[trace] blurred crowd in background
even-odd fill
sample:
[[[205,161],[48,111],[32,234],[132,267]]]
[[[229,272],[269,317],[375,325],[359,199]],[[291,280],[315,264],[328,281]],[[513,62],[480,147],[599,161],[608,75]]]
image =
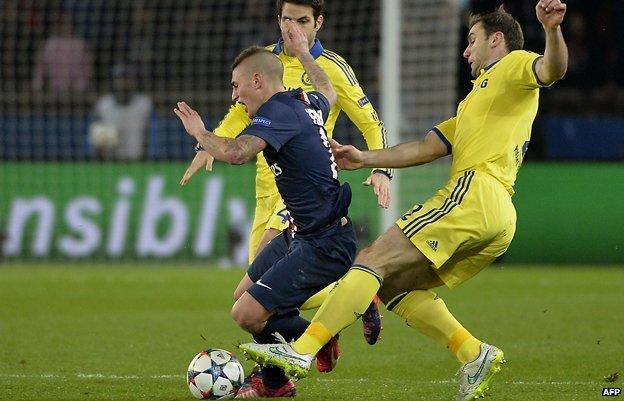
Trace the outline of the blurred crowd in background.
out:
[[[251,44],[270,44],[279,38],[273,0],[213,0],[200,3],[192,0],[120,1],[3,0],[0,5],[0,158],[7,160],[72,159],[188,159],[192,154],[192,140],[170,133],[181,129],[171,113],[172,104],[183,98],[208,114],[204,117],[208,127],[214,127],[227,110],[230,100],[229,78],[231,61],[240,50]],[[574,141],[584,141],[580,133],[587,121],[575,122],[571,129],[569,117],[602,118],[613,132],[604,137],[605,146],[624,125],[613,118],[624,115],[624,2],[620,0],[567,0],[568,12],[563,29],[571,53],[568,75],[553,89],[543,89],[539,118],[536,122],[530,157],[545,159],[617,159],[623,157],[618,152],[602,157],[605,149],[597,149],[589,154],[563,155],[548,150],[546,131],[569,129]],[[332,0],[327,2],[326,23],[318,35],[326,47],[344,56],[353,67],[363,88],[376,105],[379,99],[380,1]],[[506,1],[504,5],[523,25],[527,50],[543,52],[543,31],[535,16],[535,1]],[[470,90],[470,75],[462,56],[467,28],[463,27],[457,57],[460,68],[458,101]],[[500,1],[475,0],[462,2],[465,21],[470,11],[484,11],[500,5]],[[100,152],[83,145],[113,140],[118,151]],[[120,131],[134,131],[134,139],[125,139],[120,135],[107,136],[106,128],[113,125]],[[338,130],[353,135],[352,142],[358,144],[361,137],[343,120]]]

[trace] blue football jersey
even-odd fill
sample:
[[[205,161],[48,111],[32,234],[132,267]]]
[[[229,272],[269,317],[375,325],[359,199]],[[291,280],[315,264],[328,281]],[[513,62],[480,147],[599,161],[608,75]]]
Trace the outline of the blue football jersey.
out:
[[[263,152],[269,166],[274,175],[279,192],[290,214],[296,235],[305,235],[315,233],[332,224],[347,214],[351,198],[351,192],[348,184],[341,185],[337,179],[338,169],[331,151],[324,124],[329,114],[330,104],[320,92],[305,92],[301,89],[277,93],[261,106],[249,126],[240,135],[255,135],[268,143]]]

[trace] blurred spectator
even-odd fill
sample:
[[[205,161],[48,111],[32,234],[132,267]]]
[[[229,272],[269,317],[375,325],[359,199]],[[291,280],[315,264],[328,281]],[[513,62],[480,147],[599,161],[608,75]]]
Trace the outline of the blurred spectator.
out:
[[[53,92],[73,90],[82,91],[86,90],[89,86],[93,70],[93,58],[84,39],[74,36],[72,14],[67,11],[60,11],[54,24],[51,36],[46,39],[36,56],[32,82],[33,89],[40,90],[46,87]]]
[[[94,148],[98,158],[110,158],[122,160],[139,160],[144,157],[146,146],[146,138],[153,107],[151,97],[136,91],[137,76],[136,71],[133,67],[123,64],[119,64],[113,67],[112,76],[113,92],[100,98],[95,105],[94,114],[95,120],[89,130],[90,141]]]

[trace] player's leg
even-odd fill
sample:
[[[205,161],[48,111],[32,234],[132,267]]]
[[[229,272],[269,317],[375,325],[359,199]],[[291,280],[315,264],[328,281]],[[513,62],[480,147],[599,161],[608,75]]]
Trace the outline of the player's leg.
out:
[[[265,227],[263,234],[258,243],[257,248],[258,255],[266,245],[281,232],[286,229],[289,221],[289,214],[281,198],[273,196],[262,199],[263,214],[266,208],[272,206],[273,210]],[[363,332],[366,343],[373,345],[379,340],[382,327],[382,317],[378,306],[379,300],[376,296],[374,300],[370,305],[362,316]],[[305,310],[316,309],[324,302],[335,283],[332,283],[314,294],[301,305],[300,310]],[[337,342],[333,340],[328,349],[320,354],[337,358],[339,355]],[[317,366],[323,365],[322,355],[321,359],[317,361]],[[320,368],[324,371],[330,371],[332,368]],[[249,287],[239,288],[243,291]],[[244,284],[242,285],[250,284],[247,280]],[[242,294],[237,288],[237,294]]]
[[[275,262],[283,257],[287,253],[290,242],[290,238],[288,232],[283,232],[277,236],[258,254],[256,258],[250,266],[248,271],[239,283],[234,293],[234,301],[238,300],[242,294],[250,288],[252,284],[262,276]]]
[[[270,243],[257,257],[246,276],[251,284],[243,294],[237,300],[232,310],[232,316],[239,326],[252,333],[255,341],[260,344],[276,343],[275,332],[287,339],[293,339],[299,336],[310,323],[306,320],[300,317],[296,308],[278,313],[279,307],[287,302],[288,295],[276,281],[281,276],[286,288],[292,281],[292,274],[286,276],[275,269],[275,265],[283,265],[287,250],[285,233]],[[279,367],[268,365],[251,373],[237,395],[238,398],[283,397],[290,397],[295,395],[296,391],[294,384]]]
[[[289,215],[278,192],[272,195],[260,197],[256,199],[256,206],[250,235],[249,252],[249,264],[251,264],[255,258],[269,242],[287,228],[289,223]]]
[[[480,341],[464,328],[450,313],[444,303],[430,289],[442,283],[452,288],[471,278],[506,250],[513,235],[515,224],[515,213],[508,194],[499,183],[486,174],[466,172],[458,180],[453,192],[442,191],[441,197],[445,199],[441,206],[431,208],[433,198],[404,216],[397,224],[414,245],[432,262],[428,272],[439,277],[437,285],[425,276],[409,271],[385,281],[381,293],[387,304],[388,309],[401,316],[412,326],[451,350],[463,365],[459,373],[460,389],[459,400],[468,400],[483,394],[494,374],[498,371],[503,360],[503,353],[498,348]]]
[[[314,355],[327,342],[344,328],[353,323],[357,317],[362,315],[379,289],[384,278],[397,274],[408,269],[427,264],[428,260],[418,251],[397,227],[393,226],[383,234],[369,247],[361,251],[356,258],[354,264],[344,277],[339,280],[337,285],[320,308],[305,333],[293,344],[293,348],[297,353]]]
[[[386,305],[387,309],[404,319],[408,326],[415,329],[450,350],[462,364],[474,360],[479,353],[482,342],[476,338],[458,322],[448,309],[444,301],[434,292],[430,289],[444,284],[431,267],[406,270],[403,274],[387,278],[379,292],[379,296]]]
[[[377,292],[384,277],[399,273],[413,266],[428,263],[395,225],[381,236],[369,247],[359,253],[353,265],[337,284],[314,317],[312,322],[303,335],[293,343],[276,346],[259,346],[252,344],[242,344],[239,348],[258,363],[278,365],[292,375],[298,377],[306,377],[315,354],[338,333],[344,328],[353,323],[366,309]]]
[[[247,291],[238,300],[233,307],[232,314],[238,325],[253,334],[254,341],[260,344],[275,343],[275,333],[291,340],[301,334],[310,323],[306,320],[300,317],[297,311],[284,314],[277,314],[275,310],[269,311]],[[239,391],[236,398],[285,397],[293,397],[296,393],[295,383],[288,378],[283,370],[277,366],[267,365],[252,373],[247,381]]]

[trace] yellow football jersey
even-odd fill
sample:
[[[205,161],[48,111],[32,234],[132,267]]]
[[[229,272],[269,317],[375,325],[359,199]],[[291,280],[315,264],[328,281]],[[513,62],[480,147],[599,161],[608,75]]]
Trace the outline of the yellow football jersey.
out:
[[[472,90],[458,106],[456,116],[437,125],[434,130],[446,144],[453,156],[451,171],[451,177],[468,170],[474,169],[486,172],[502,183],[510,194],[514,193],[513,188],[517,173],[529,144],[532,124],[537,113],[540,83],[536,75],[535,66],[541,56],[531,52],[519,50],[510,53],[494,64],[482,70],[478,78],[473,81],[474,85]]]
[[[317,62],[329,77],[337,93],[337,101],[331,109],[325,126],[328,136],[332,136],[333,130],[340,111],[344,111],[350,119],[357,127],[363,135],[369,149],[378,149],[387,147],[385,128],[369,100],[364,93],[358,82],[352,69],[342,57],[322,47],[321,42],[317,39],[310,51]],[[280,43],[266,47],[277,55],[284,65],[284,72],[283,81],[287,89],[302,88],[306,91],[312,91],[313,87],[303,67],[296,57],[287,56],[283,51]],[[239,135],[250,122],[243,105],[235,103],[214,131],[216,135],[233,138]],[[256,197],[263,197],[278,193],[274,178],[261,152],[257,158]]]

